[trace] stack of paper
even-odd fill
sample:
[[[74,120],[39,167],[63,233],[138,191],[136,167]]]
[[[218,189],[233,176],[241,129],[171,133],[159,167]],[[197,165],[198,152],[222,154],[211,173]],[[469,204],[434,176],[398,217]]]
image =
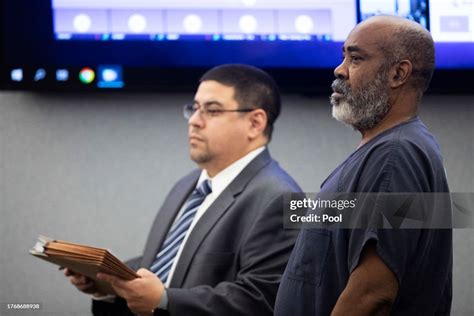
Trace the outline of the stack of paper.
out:
[[[58,265],[72,270],[80,274],[87,276],[95,281],[98,292],[106,294],[116,294],[109,283],[97,280],[96,275],[99,272],[110,274],[126,280],[131,280],[139,277],[136,273],[105,249],[98,248],[56,240],[46,237],[40,236],[37,242],[30,253],[35,256]]]

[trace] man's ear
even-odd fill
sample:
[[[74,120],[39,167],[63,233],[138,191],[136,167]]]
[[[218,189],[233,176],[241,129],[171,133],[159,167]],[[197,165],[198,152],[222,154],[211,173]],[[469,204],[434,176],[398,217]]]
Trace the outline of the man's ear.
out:
[[[412,63],[408,60],[402,60],[394,65],[391,70],[389,80],[390,87],[395,89],[405,84],[411,75],[412,73],[413,68]]]
[[[249,124],[250,122],[249,137],[250,139],[254,139],[256,138],[263,133],[267,125],[267,116],[266,112],[262,109],[257,109],[249,113]]]

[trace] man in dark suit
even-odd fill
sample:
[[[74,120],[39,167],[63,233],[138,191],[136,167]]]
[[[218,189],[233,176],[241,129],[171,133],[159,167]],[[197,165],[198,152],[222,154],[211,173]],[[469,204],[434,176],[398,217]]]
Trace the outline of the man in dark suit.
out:
[[[257,68],[241,65],[225,65],[211,69],[201,79],[193,103],[185,106],[184,113],[189,123],[189,146],[191,159],[201,167],[182,179],[172,188],[154,222],[142,256],[131,260],[128,264],[142,277],[131,281],[125,281],[111,275],[99,274],[99,278],[111,283],[119,297],[106,297],[96,292],[92,281],[69,270],[65,273],[77,288],[84,292],[94,294],[93,313],[97,315],[128,315],[132,313],[147,315],[272,315],[274,302],[280,279],[295,240],[296,231],[283,229],[283,197],[286,192],[300,192],[298,185],[270,156],[266,146],[270,140],[274,122],[280,113],[280,97],[277,87],[269,75]]]

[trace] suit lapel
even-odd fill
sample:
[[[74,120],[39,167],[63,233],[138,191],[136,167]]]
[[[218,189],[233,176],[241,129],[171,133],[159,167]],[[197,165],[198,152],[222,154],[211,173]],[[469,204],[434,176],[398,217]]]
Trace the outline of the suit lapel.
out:
[[[228,209],[234,203],[234,195],[228,190],[224,190],[203,215],[193,229],[184,247],[171,280],[170,287],[181,287],[190,264],[200,244],[202,243],[206,236],[219,219]]]
[[[217,223],[222,216],[230,209],[235,200],[236,196],[240,194],[248,183],[262,167],[270,163],[271,159],[267,149],[266,149],[246,166],[242,171],[208,208],[195,226],[185,244],[170,283],[170,287],[182,287],[185,278],[190,265],[198,249],[208,234]]]
[[[182,180],[182,184],[175,187],[167,198],[164,204],[157,215],[154,222],[145,247],[141,267],[149,268],[154,260],[157,253],[158,253],[159,249],[164,241],[169,230],[183,204],[195,187],[200,174],[200,170],[197,170]]]

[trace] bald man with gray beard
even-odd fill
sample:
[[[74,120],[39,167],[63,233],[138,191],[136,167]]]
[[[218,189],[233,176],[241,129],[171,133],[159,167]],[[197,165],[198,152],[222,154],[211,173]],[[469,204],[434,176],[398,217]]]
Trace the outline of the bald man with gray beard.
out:
[[[352,30],[343,46],[344,60],[334,71],[333,93],[330,98],[335,119],[351,126],[363,136],[355,151],[331,173],[321,186],[320,193],[420,193],[449,192],[440,150],[436,140],[417,116],[422,96],[429,84],[434,68],[434,47],[431,35],[417,23],[399,17],[377,16],[360,23]],[[449,315],[452,296],[452,229],[385,229],[381,226],[368,226],[355,229],[320,228],[310,227],[301,230],[281,282],[276,300],[275,315]],[[369,223],[379,223],[384,210],[375,205]]]

